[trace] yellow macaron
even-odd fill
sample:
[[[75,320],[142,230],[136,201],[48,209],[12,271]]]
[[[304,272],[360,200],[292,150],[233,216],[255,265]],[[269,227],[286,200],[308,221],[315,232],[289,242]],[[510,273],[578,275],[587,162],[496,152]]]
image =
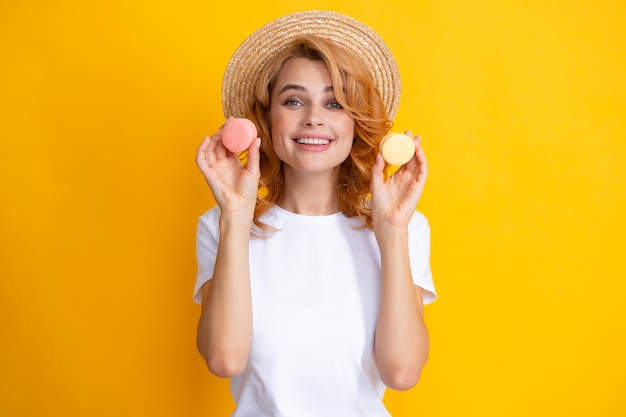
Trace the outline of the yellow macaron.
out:
[[[380,150],[385,161],[390,165],[399,166],[404,164],[410,160],[415,154],[415,141],[409,136],[402,133],[390,133],[381,139]]]

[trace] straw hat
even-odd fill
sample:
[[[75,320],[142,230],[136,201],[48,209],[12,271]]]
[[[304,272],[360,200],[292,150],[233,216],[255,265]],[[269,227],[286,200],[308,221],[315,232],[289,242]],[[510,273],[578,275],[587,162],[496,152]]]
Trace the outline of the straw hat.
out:
[[[312,10],[290,14],[266,24],[247,37],[232,56],[225,71],[222,87],[222,102],[225,116],[245,117],[250,106],[254,99],[254,87],[259,74],[272,56],[283,49],[293,40],[301,35],[312,34],[331,41],[338,46],[358,55],[370,70],[376,86],[382,98],[389,117],[393,119],[397,110],[401,91],[401,84],[398,66],[389,49],[381,37],[368,26],[350,17],[336,12]]]

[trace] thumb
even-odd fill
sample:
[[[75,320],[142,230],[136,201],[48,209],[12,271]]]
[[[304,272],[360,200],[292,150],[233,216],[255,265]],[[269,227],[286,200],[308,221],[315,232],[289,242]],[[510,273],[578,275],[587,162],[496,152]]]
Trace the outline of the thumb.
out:
[[[383,175],[384,167],[384,161],[381,154],[378,153],[374,164],[371,170],[371,177],[370,192],[378,188],[384,184],[384,173]]]

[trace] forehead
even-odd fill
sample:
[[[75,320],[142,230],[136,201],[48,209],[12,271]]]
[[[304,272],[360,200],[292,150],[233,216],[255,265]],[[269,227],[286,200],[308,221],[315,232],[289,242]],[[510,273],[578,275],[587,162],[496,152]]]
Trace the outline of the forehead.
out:
[[[321,82],[327,85],[332,85],[330,74],[324,62],[311,60],[307,58],[298,57],[287,60],[283,65],[277,77],[276,84],[278,86],[285,83],[290,83],[293,81],[297,81],[300,83],[311,84]]]

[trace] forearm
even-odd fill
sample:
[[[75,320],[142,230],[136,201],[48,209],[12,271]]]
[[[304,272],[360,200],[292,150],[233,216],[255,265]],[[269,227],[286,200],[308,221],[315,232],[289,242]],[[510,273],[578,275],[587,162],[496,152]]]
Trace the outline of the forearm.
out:
[[[429,347],[429,338],[423,315],[423,302],[420,288],[413,285],[408,250],[408,238],[406,228],[397,230],[389,230],[378,236],[381,258],[382,275],[380,304],[375,337],[375,359],[382,378],[386,385],[393,389],[403,390],[411,388],[418,382],[421,371],[427,360]]]
[[[252,319],[249,268],[249,248],[250,226],[247,221],[233,217],[224,218],[220,218],[220,236],[213,278],[203,289],[202,312],[198,327],[198,348],[212,373],[224,377],[232,377],[242,372],[247,362],[250,351],[252,328]]]

